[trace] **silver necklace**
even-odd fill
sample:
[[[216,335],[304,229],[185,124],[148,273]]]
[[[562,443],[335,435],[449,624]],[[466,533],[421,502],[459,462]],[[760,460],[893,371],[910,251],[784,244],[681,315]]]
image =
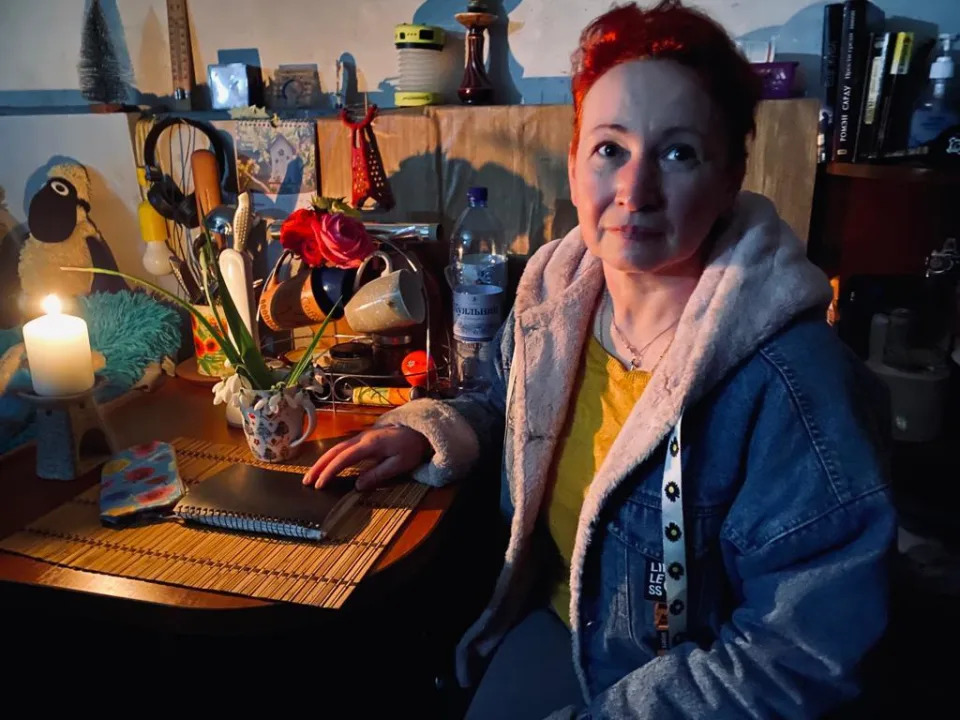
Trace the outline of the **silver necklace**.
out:
[[[604,292],[604,304],[609,307],[610,315],[610,325],[613,331],[621,342],[626,346],[631,355],[630,361],[631,369],[636,370],[642,367],[644,355],[649,348],[660,338],[678,324],[679,318],[673,322],[661,331],[648,342],[639,350],[634,346],[621,330],[618,326],[616,322],[611,299],[608,292]],[[662,359],[666,352],[666,348],[655,364],[654,368]],[[603,327],[602,318],[603,312],[601,312],[601,340]],[[611,336],[611,343],[613,339]]]

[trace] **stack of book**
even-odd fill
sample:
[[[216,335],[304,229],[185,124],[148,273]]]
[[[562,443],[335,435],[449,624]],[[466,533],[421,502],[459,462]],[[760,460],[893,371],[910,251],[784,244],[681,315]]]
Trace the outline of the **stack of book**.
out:
[[[927,56],[934,43],[934,38],[917,37],[914,32],[886,32],[884,12],[866,0],[849,0],[824,6],[824,15],[821,78],[826,93],[821,118],[821,159],[839,162],[876,161],[908,155],[907,144],[911,112],[926,80]]]

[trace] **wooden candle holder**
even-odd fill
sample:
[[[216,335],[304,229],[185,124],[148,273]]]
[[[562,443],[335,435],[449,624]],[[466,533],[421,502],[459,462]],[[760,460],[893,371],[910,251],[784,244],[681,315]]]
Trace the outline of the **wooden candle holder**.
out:
[[[55,480],[73,480],[106,460],[115,452],[114,444],[107,433],[99,408],[94,398],[95,387],[85,392],[64,396],[42,396],[31,393],[19,393],[36,406],[37,438],[37,474],[39,478]]]

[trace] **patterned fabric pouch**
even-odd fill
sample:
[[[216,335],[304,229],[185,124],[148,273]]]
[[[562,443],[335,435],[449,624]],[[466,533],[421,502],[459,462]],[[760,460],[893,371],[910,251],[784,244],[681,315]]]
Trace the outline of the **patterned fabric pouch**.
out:
[[[103,525],[118,527],[167,517],[171,508],[183,497],[185,490],[184,484],[178,472],[174,448],[168,443],[154,441],[126,449],[114,455],[103,467],[100,486],[100,520]]]

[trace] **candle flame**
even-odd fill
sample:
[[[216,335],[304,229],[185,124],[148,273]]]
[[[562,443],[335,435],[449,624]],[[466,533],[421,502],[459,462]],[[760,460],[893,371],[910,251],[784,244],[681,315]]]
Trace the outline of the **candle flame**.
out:
[[[42,302],[43,310],[48,314],[54,315],[62,313],[62,304],[58,297],[54,294],[47,295]]]

